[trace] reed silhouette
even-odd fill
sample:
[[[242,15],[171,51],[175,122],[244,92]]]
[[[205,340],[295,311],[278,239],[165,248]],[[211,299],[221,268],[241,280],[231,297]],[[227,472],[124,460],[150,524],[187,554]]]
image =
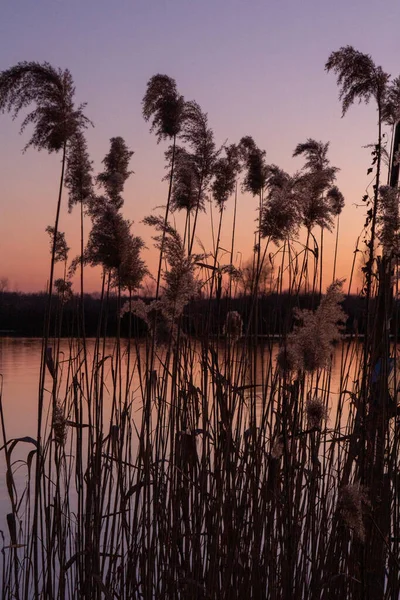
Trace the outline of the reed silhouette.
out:
[[[72,76],[46,64],[22,63],[0,74],[0,109],[16,114],[34,104],[35,108],[22,123],[36,126],[28,146],[62,152],[63,160],[55,226],[47,228],[51,239],[51,262],[39,387],[37,437],[8,438],[3,393],[0,387],[0,422],[10,509],[1,557],[3,598],[67,599],[135,598],[264,599],[396,598],[400,594],[398,473],[399,447],[397,338],[399,329],[397,293],[399,238],[396,141],[388,151],[383,144],[383,128],[388,127],[395,139],[400,109],[399,80],[393,80],[367,56],[348,46],[332,53],[325,67],[337,76],[344,115],[356,100],[377,102],[378,136],[372,150],[373,194],[366,196],[365,253],[363,295],[356,300],[343,292],[344,282],[324,274],[322,233],[333,230],[345,203],[336,182],[338,171],[328,160],[329,143],[309,138],[295,147],[294,156],[304,158],[303,169],[290,175],[268,160],[250,135],[217,149],[207,116],[195,101],[185,101],[172,78],[157,74],[148,81],[141,109],[158,141],[166,142],[167,184],[165,213],[145,217],[159,255],[153,299],[140,296],[143,279],[150,276],[142,257],[143,240],[132,233],[132,223],[123,217],[124,191],[133,154],[122,137],[113,137],[100,174],[95,177],[83,131],[89,123],[80,107],[74,108]],[[255,210],[254,251],[249,263],[235,264],[235,218],[228,250],[220,248],[227,204],[233,196],[235,217],[240,187]],[[63,186],[69,191],[69,208],[81,206],[81,251],[69,264],[68,247],[59,226]],[[198,214],[219,212],[209,249],[196,245]],[[102,268],[102,291],[96,302],[84,293],[84,272],[93,266]],[[80,265],[80,293],[75,295],[71,276]],[[54,282],[54,263],[64,262],[64,277]],[[9,293],[1,291],[0,308],[9,311]],[[181,229],[172,219],[176,211],[186,211]],[[15,454],[20,447],[29,448],[22,462]],[[321,228],[321,243],[314,237],[313,228]],[[84,221],[90,227],[84,247]],[[387,159],[387,185],[382,184]]]

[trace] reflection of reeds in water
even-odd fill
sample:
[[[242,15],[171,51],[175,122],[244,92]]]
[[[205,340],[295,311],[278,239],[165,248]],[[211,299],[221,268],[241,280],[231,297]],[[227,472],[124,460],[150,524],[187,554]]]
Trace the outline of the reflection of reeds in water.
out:
[[[367,316],[364,340],[341,344],[339,389],[332,385],[332,360],[344,322],[342,284],[335,280],[321,299],[321,250],[312,231],[315,224],[327,230],[342,207],[342,196],[334,185],[336,171],[326,160],[328,145],[309,139],[294,151],[307,157],[304,170],[292,177],[265,161],[265,154],[249,137],[217,154],[206,117],[195,102],[186,103],[171,79],[160,74],[149,81],[143,109],[159,139],[172,140],[167,155],[170,182],[165,216],[145,219],[155,230],[160,257],[155,300],[145,302],[134,298],[146,269],[140,257],[143,242],[130,233],[130,223],[122,217],[122,194],[131,155],[122,138],[112,138],[103,174],[97,178],[105,194],[97,198],[91,190],[90,164],[83,139],[73,138],[82,155],[74,172],[81,187],[77,191],[70,171],[71,205],[79,201],[86,209],[93,222],[88,245],[74,265],[81,264],[81,299],[71,331],[69,356],[60,352],[59,334],[70,287],[66,273],[57,284],[56,315],[48,314],[47,331],[55,325],[54,339],[45,334],[41,382],[38,438],[8,439],[0,396],[0,412],[11,509],[7,517],[8,533],[2,556],[4,598],[89,598],[360,598],[384,585],[387,598],[398,595],[398,437],[396,414],[396,381],[387,386],[392,357],[386,325],[390,310],[393,257],[388,249],[388,222],[383,201],[373,226],[386,237],[382,262],[367,264],[367,302],[376,312]],[[225,204],[234,190],[240,167],[245,167],[244,188],[259,198],[259,214],[247,311],[220,308],[223,289],[234,290],[239,277],[235,265],[222,265],[220,242]],[[281,324],[279,306],[275,307],[281,335],[276,361],[269,336],[260,343],[260,279],[267,257],[280,268],[271,275],[271,291],[288,287],[296,322]],[[90,264],[102,265],[103,277],[98,334],[89,353],[84,329],[83,268]],[[209,184],[217,204],[219,220],[212,253],[192,254],[198,212],[204,208],[204,194]],[[121,341],[119,324],[113,350],[107,350],[107,322],[123,318],[129,322],[129,338]],[[26,480],[24,489],[18,484],[13,451],[24,443],[31,445],[25,460]],[[371,63],[345,49],[328,66],[338,72],[352,56],[374,75]],[[190,300],[202,288],[212,296],[203,315],[192,315]],[[183,236],[169,223],[168,215],[179,208],[188,211]],[[301,289],[311,290],[312,310],[298,310]],[[295,245],[300,224],[308,230],[306,246]],[[110,292],[117,292],[117,314],[110,314]],[[371,566],[372,542],[378,553],[378,567]],[[147,335],[139,341],[139,321],[147,326]],[[58,230],[53,228],[53,271]],[[47,418],[41,418],[41,406],[48,406]]]
[[[258,357],[259,373],[254,381],[252,337],[244,335],[238,314],[228,313],[224,338],[196,340],[183,335],[177,322],[174,336],[162,338],[163,346],[157,346],[153,371],[149,370],[152,343],[151,322],[147,341],[137,344],[134,330],[130,341],[116,340],[114,350],[106,349],[100,336],[87,356],[80,341],[71,341],[71,354],[62,362],[52,353],[53,369],[48,375],[57,382],[57,403],[53,403],[46,432],[40,518],[44,536],[39,541],[40,587],[49,589],[53,597],[100,597],[114,592],[127,599],[141,594],[148,597],[223,596],[227,589],[232,597],[256,596],[260,589],[266,598],[281,590],[303,598],[310,585],[321,587],[330,567],[325,562],[336,505],[347,528],[339,529],[343,540],[350,539],[357,526],[362,532],[362,517],[346,502],[338,473],[348,458],[346,432],[351,430],[351,421],[330,422],[350,402],[344,390],[335,408],[330,405],[330,363],[307,374],[299,370],[290,373],[277,367],[267,343]],[[12,592],[18,579],[21,596],[25,585],[31,590],[22,558],[30,553],[29,510],[35,500],[30,480],[21,504],[16,500],[14,513],[21,524],[4,555],[4,572]],[[85,361],[91,361],[88,386],[85,382]],[[27,546],[14,547],[15,537]]]

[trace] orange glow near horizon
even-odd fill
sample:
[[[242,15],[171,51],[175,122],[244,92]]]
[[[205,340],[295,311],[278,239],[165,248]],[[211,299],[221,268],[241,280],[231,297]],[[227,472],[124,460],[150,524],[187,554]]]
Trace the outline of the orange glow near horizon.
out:
[[[92,0],[79,5],[44,0],[40,7],[23,0],[4,7],[7,27],[0,41],[1,71],[22,60],[46,61],[71,71],[76,87],[76,102],[87,102],[86,113],[96,126],[87,130],[89,152],[94,164],[94,174],[99,172],[111,137],[121,135],[134,153],[131,163],[133,174],[125,186],[123,215],[134,222],[132,231],[146,242],[144,258],[152,274],[157,269],[158,261],[149,229],[141,223],[144,217],[166,203],[168,184],[161,179],[165,176],[164,154],[166,143],[157,144],[141,114],[141,103],[148,79],[155,73],[165,73],[176,79],[178,90],[188,99],[195,99],[208,116],[218,146],[239,141],[242,136],[252,135],[256,143],[267,152],[266,160],[293,174],[302,167],[302,159],[292,157],[293,149],[308,138],[330,142],[329,157],[332,164],[340,168],[336,182],[345,197],[346,205],[341,217],[336,277],[349,279],[356,241],[362,230],[366,209],[356,207],[371,181],[366,172],[370,162],[370,150],[362,147],[376,140],[376,113],[373,105],[355,105],[342,120],[335,77],[324,72],[324,64],[331,51],[349,43],[370,55],[386,70],[396,75],[399,40],[395,26],[400,17],[400,5],[394,8],[389,22],[379,7],[361,8],[341,0],[330,6],[307,2],[305,7],[293,2],[289,12],[284,3],[255,2],[251,5],[235,0],[229,10],[218,2],[186,3],[180,0],[173,4],[156,1],[157,11],[142,3],[121,2],[117,9],[110,4],[99,5]],[[31,292],[45,290],[48,277],[50,256],[46,226],[54,224],[60,169],[60,156],[31,150],[22,155],[21,150],[29,138],[29,127],[20,138],[18,131],[21,120],[13,122],[9,114],[0,114],[0,278],[8,277],[10,289]],[[239,194],[235,242],[235,265],[250,258],[253,249],[257,202],[248,194]],[[65,189],[59,229],[65,232],[72,260],[79,252],[79,211],[67,212],[67,193]],[[335,235],[326,232],[324,236],[324,288],[331,282]],[[200,215],[197,233],[207,252],[212,250],[210,212]],[[221,248],[230,248],[233,209],[233,198],[225,210]],[[87,268],[85,278],[86,291],[99,291],[101,277],[98,269]],[[367,33],[384,27],[387,34],[378,41]],[[179,232],[183,230],[179,214],[176,219]],[[353,291],[361,284],[355,275]],[[214,227],[219,216],[214,209]],[[227,254],[219,259],[226,265]]]

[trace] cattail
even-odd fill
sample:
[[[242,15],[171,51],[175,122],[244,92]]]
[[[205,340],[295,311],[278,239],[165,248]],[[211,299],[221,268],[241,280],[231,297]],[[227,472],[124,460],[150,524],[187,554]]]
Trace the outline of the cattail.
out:
[[[243,334],[243,321],[240,315],[237,311],[229,311],[226,316],[223,332],[227,337],[230,342],[234,342],[238,341]]]
[[[358,539],[363,542],[365,539],[365,528],[363,520],[363,506],[369,506],[369,503],[366,488],[362,486],[358,482],[353,484],[348,484],[342,487],[339,491],[338,507],[339,507],[341,517],[348,528],[352,530]]]
[[[323,423],[327,418],[327,410],[326,406],[324,402],[321,398],[315,397],[317,398],[308,398],[306,402],[305,409],[308,427],[312,429],[321,429]]]
[[[53,407],[52,427],[53,427],[54,436],[55,442],[62,447],[65,443],[67,435],[67,421],[64,414],[64,411],[60,403],[57,402]]]

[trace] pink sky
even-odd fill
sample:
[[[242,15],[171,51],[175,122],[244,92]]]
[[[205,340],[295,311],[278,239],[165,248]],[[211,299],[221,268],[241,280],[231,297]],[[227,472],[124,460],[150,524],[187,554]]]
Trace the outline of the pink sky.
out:
[[[96,125],[88,134],[89,150],[97,173],[108,147],[110,137],[121,135],[134,152],[131,167],[135,172],[126,185],[124,215],[135,222],[133,230],[147,242],[145,257],[151,270],[155,271],[156,257],[151,248],[151,232],[139,222],[156,207],[165,204],[168,183],[163,182],[165,145],[157,144],[141,114],[141,102],[148,79],[155,73],[165,73],[176,79],[179,91],[188,99],[195,99],[207,113],[218,144],[236,142],[244,135],[252,135],[259,146],[267,151],[267,160],[290,172],[298,171],[303,161],[291,158],[294,147],[309,137],[330,142],[330,162],[341,169],[337,182],[347,201],[341,220],[340,248],[337,273],[341,277],[349,277],[355,242],[362,229],[365,209],[357,207],[371,178],[366,175],[371,151],[362,147],[374,141],[376,116],[373,106],[354,106],[343,120],[334,76],[324,73],[324,64],[331,51],[348,44],[372,55],[375,61],[394,76],[398,75],[400,4],[390,2],[390,17],[378,2],[339,0],[332,4],[311,0],[300,3],[295,0],[278,2],[229,0],[204,0],[200,2],[155,0],[151,2],[120,0],[115,3],[93,0],[64,2],[51,0],[20,0],[3,8],[0,36],[0,70],[23,60],[46,61],[71,71],[76,84],[77,101],[88,101],[86,112]],[[0,277],[8,276],[11,289],[34,291],[45,289],[49,265],[49,245],[45,227],[54,222],[61,157],[31,150],[24,154],[20,153],[29,135],[18,136],[19,122],[12,122],[10,115],[0,115]],[[251,254],[257,202],[249,194],[239,197],[236,247],[245,261]],[[78,213],[68,214],[65,194],[60,224],[75,257],[79,247]],[[325,236],[326,284],[331,276],[334,244],[334,234]],[[206,247],[210,248],[210,217],[201,215],[198,233]],[[227,247],[232,225],[233,199],[226,210],[222,246]],[[98,290],[99,272],[87,270],[86,291]]]

